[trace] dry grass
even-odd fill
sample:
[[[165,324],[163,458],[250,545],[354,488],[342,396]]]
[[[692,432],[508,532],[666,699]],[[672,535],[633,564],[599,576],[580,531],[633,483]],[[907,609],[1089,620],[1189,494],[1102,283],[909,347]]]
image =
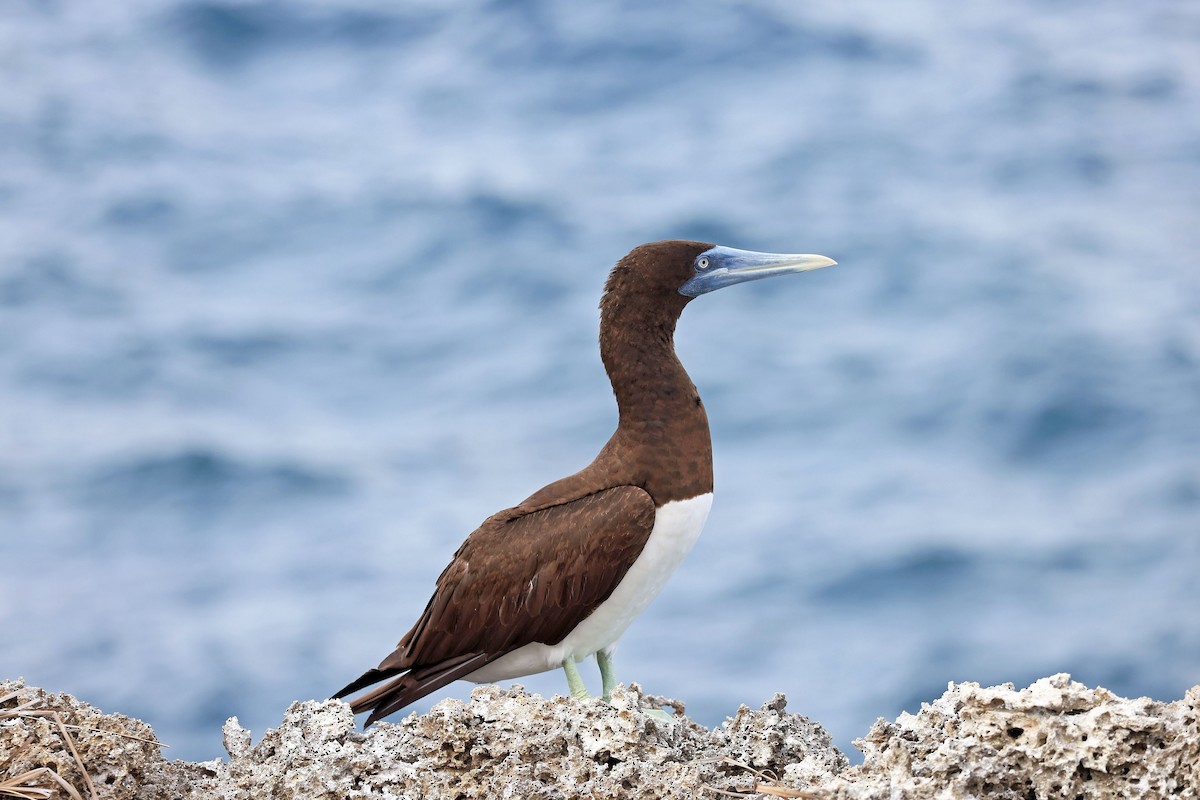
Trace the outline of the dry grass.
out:
[[[73,800],[83,800],[82,794],[51,767],[40,767],[20,774],[0,779],[0,797],[22,800],[49,800],[60,788]],[[10,709],[0,709],[0,720],[18,718],[48,718],[56,724],[63,740],[74,759],[83,778],[89,800],[100,800],[97,790],[80,757],[75,742],[59,710],[33,708],[40,702],[35,699]],[[27,749],[27,745],[17,749],[0,764],[0,773],[6,771],[16,758]],[[1,704],[17,699],[20,692],[13,692],[0,699]]]
[[[727,756],[714,760],[725,767],[743,771],[753,775],[757,779],[750,791],[733,791],[721,789],[711,786],[705,786],[708,790],[722,796],[738,798],[747,798],[757,795],[764,795],[785,798],[802,798],[806,800],[815,800],[824,796],[819,793],[794,789],[784,786],[779,783],[778,777],[769,771],[762,771]]]

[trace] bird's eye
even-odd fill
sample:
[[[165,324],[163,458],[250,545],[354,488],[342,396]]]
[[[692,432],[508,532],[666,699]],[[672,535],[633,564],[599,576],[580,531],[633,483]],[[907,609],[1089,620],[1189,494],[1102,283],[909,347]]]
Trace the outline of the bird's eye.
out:
[[[696,265],[698,269],[703,270],[708,268],[710,263],[707,257],[702,256],[697,260]]]

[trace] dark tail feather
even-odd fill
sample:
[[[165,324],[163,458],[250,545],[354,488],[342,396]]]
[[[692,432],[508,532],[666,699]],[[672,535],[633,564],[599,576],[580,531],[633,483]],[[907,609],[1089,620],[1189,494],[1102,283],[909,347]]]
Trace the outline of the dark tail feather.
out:
[[[382,669],[371,669],[333,695],[333,699],[340,699],[361,689],[379,682],[404,671],[400,669],[380,670]]]
[[[352,705],[356,712],[373,709],[364,726],[370,725],[396,711],[481,667],[492,659],[486,654],[469,654],[461,657],[411,671],[391,681],[371,694],[376,695],[366,702],[366,696]]]
[[[351,708],[355,714],[370,710],[371,714],[364,725],[368,726],[446,685],[475,671],[495,658],[486,654],[468,654],[431,665],[415,668],[397,676],[403,670],[370,670],[334,696],[339,698],[372,684],[392,677],[388,682],[351,701]]]

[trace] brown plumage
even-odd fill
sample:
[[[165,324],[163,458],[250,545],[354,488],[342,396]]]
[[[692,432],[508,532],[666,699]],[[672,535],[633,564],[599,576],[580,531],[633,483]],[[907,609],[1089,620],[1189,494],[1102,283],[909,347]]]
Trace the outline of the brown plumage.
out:
[[[707,417],[696,390],[674,353],[673,334],[679,315],[689,299],[676,291],[691,275],[693,258],[713,245],[689,242],[663,242],[637,248],[613,267],[601,303],[601,353],[617,397],[620,414],[618,428],[592,464],[580,472],[544,487],[519,505],[493,515],[465,540],[437,581],[437,587],[419,620],[384,661],[334,695],[339,698],[390,678],[388,683],[351,701],[355,713],[372,710],[367,725],[530,642],[557,643],[606,599],[641,551],[652,528],[656,505],[712,491],[712,464]]]
[[[517,506],[494,514],[466,539],[442,574],[423,614],[388,658],[334,695],[340,698],[377,683],[381,685],[351,701],[355,713],[371,710],[370,723],[525,646],[559,644],[609,598],[642,552],[655,525],[656,510],[667,503],[695,498],[712,492],[711,447],[707,417],[698,393],[675,354],[673,338],[677,319],[691,297],[681,293],[715,246],[704,242],[668,241],[639,246],[612,269],[601,302],[600,350],[619,408],[619,427],[591,464],[581,471],[544,487]]]
[[[380,666],[339,692],[338,697],[393,676],[397,678],[352,702],[355,713],[371,709],[370,723],[530,642],[558,643],[590,612],[611,594],[620,578],[641,551],[653,525],[654,507],[648,493],[631,486],[617,486],[525,514],[519,506],[491,517],[464,542],[437,582],[437,589],[417,623]],[[595,570],[596,559],[603,559],[615,569]],[[551,546],[544,541],[549,531],[554,538]]]

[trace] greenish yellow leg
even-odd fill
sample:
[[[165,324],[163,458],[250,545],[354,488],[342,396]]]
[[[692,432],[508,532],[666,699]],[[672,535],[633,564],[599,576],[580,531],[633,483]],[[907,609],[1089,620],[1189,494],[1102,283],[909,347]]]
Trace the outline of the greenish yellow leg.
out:
[[[602,681],[602,699],[607,702],[611,702],[611,698],[612,690],[615,688],[616,682],[611,654],[608,650],[601,650],[596,652],[596,658]]]
[[[601,650],[596,652],[596,659],[601,675],[603,691],[603,700],[611,703],[611,694],[616,684],[612,656],[609,650]],[[657,708],[642,707],[642,712],[648,716],[673,723],[679,721],[674,715]]]
[[[576,699],[589,699],[591,696],[586,687],[583,681],[573,657],[568,656],[562,663],[562,667],[566,674],[569,691],[572,697]]]

